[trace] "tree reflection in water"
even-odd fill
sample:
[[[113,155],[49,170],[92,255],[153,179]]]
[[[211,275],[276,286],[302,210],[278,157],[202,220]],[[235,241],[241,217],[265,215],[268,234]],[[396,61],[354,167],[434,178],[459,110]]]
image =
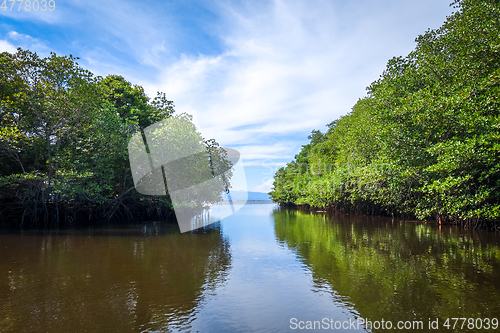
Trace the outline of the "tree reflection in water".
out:
[[[229,244],[222,236],[218,225],[192,233],[180,234],[177,226],[165,229],[154,224],[133,229],[103,229],[88,231],[62,231],[43,234],[39,232],[16,234],[0,234],[0,331],[42,331],[59,332],[94,331],[109,332],[138,330],[143,331],[166,330],[189,328],[196,306],[202,302],[204,295],[223,281],[230,264]]]
[[[312,272],[317,288],[329,288],[337,301],[339,297],[345,304],[353,307],[361,317],[373,320],[390,320],[395,323],[400,320],[423,320],[427,326],[428,319],[460,317],[467,318],[498,318],[500,314],[500,250],[497,234],[491,233],[472,232],[468,233],[453,227],[440,229],[435,225],[359,217],[334,216],[330,218],[324,215],[292,210],[281,210],[274,212],[277,239],[281,244],[294,250]]]

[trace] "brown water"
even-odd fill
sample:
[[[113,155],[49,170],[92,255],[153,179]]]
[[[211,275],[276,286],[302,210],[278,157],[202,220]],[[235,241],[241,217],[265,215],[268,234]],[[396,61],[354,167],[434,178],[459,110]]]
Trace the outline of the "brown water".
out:
[[[447,317],[482,318],[483,328],[489,318],[490,329],[477,331],[494,331],[492,318],[500,318],[500,235],[486,232],[466,232],[458,228],[342,215],[330,216],[278,209],[274,204],[246,205],[234,215],[204,230],[180,235],[178,228],[151,224],[125,229],[99,229],[43,232],[31,231],[0,233],[0,332],[174,332],[178,331],[221,332],[295,332],[309,323],[330,331],[336,322],[354,331],[405,331],[396,329],[367,329],[353,324],[361,319],[373,321],[390,320],[394,327],[398,321],[422,321],[423,328],[405,330],[419,332],[466,331],[467,324],[461,329],[443,326]],[[438,319],[439,330],[429,329],[429,323]]]

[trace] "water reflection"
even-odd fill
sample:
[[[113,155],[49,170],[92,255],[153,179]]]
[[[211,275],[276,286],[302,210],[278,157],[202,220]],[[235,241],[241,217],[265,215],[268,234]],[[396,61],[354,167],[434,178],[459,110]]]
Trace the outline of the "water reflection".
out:
[[[372,320],[423,320],[427,326],[428,319],[460,317],[467,318],[500,318],[500,250],[497,234],[476,232],[467,233],[457,228],[439,228],[433,225],[356,217],[334,216],[330,219],[324,215],[288,210],[274,212],[276,236],[279,243],[295,251],[312,272],[316,289],[332,288],[335,300],[352,305],[362,317]]]
[[[33,332],[44,331],[57,332],[98,331],[102,332],[127,331],[167,331],[188,328],[195,315],[194,310],[208,290],[213,290],[224,278],[230,264],[229,245],[216,226],[190,234],[180,234],[177,228],[165,228],[158,225],[148,225],[140,228],[126,229],[56,232],[44,234],[37,232],[26,232],[18,234],[0,234],[0,331]]]
[[[129,332],[174,332],[178,331],[221,332],[290,332],[293,317],[299,322],[331,320],[342,322],[364,318],[374,321],[422,320],[426,325],[430,318],[500,318],[500,258],[499,235],[494,233],[466,233],[457,228],[441,228],[431,225],[376,219],[303,213],[289,210],[275,210],[275,205],[247,205],[220,223],[195,232],[180,234],[177,226],[166,228],[158,224],[143,225],[136,228],[48,232],[0,233],[0,332]],[[429,331],[426,326],[420,332]]]

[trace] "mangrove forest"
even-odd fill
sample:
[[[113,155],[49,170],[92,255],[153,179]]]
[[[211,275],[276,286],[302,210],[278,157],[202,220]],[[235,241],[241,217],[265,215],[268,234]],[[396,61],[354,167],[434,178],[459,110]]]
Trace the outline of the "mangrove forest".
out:
[[[329,124],[326,133],[313,129],[307,143],[289,164],[275,172],[274,187],[270,193],[274,201],[284,205],[381,215],[400,216],[462,225],[469,228],[491,228],[499,230],[500,224],[500,0],[461,0],[451,3],[455,10],[438,29],[427,31],[416,38],[416,47],[408,55],[390,59],[381,76],[368,87],[366,96],[359,99],[350,112]]]
[[[174,115],[174,104],[160,91],[155,98],[148,97],[141,86],[132,84],[119,75],[97,76],[78,65],[76,57],[51,55],[43,58],[28,50],[18,49],[16,53],[2,52],[0,58],[0,226],[53,228],[119,222],[174,218],[172,202],[167,192],[162,195],[143,195],[134,188],[127,147],[134,134],[144,135],[144,128],[166,119],[175,124],[182,124],[183,133],[207,149],[206,163],[212,165],[212,175],[216,164],[224,161],[223,151],[214,139],[206,140],[197,132],[190,115],[184,114]],[[230,186],[225,179],[224,189],[215,189],[205,198],[208,203],[220,201],[222,191]],[[223,177],[220,171],[215,176]]]

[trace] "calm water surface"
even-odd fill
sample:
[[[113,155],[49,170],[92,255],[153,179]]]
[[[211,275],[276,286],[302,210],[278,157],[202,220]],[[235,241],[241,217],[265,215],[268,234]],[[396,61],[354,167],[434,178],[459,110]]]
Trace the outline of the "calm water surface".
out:
[[[468,232],[452,227],[440,228],[436,225],[343,215],[329,216],[279,209],[273,204],[248,205],[222,222],[192,233],[180,234],[178,228],[149,224],[129,229],[99,229],[43,232],[29,231],[0,233],[0,332],[168,332],[184,331],[215,332],[287,332],[301,321],[322,322],[354,322],[362,318],[373,321],[390,320],[395,326],[398,321],[423,321],[424,328],[414,332],[441,331],[428,329],[428,322],[454,317],[477,318],[500,318],[500,235],[494,233]],[[351,331],[387,331],[383,329],[355,329]]]

